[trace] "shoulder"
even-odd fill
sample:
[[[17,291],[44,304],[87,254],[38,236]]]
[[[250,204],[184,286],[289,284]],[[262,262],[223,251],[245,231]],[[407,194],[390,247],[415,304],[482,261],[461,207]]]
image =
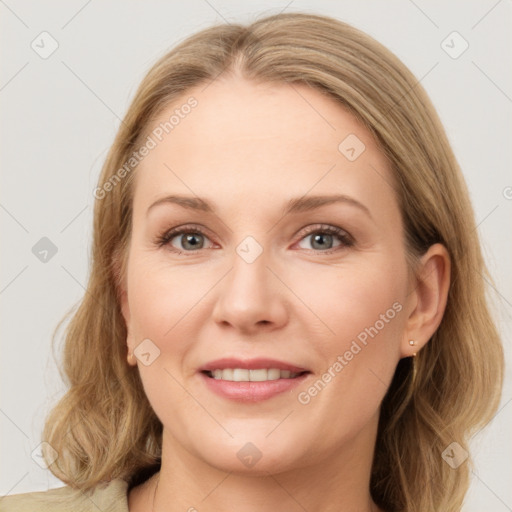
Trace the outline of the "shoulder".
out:
[[[90,491],[86,492],[67,486],[40,492],[32,492],[0,497],[0,512],[99,512],[129,512],[127,495],[128,483],[121,479],[115,479],[107,483],[99,485]]]

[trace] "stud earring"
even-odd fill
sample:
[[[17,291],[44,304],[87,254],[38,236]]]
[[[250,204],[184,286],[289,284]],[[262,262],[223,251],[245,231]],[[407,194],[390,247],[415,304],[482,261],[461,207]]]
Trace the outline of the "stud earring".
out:
[[[416,345],[416,340],[409,340],[409,345],[414,346]],[[416,356],[416,352],[415,352],[412,357],[415,357]]]
[[[134,356],[133,352],[129,352],[127,356],[127,360],[128,364],[133,365],[135,364]]]

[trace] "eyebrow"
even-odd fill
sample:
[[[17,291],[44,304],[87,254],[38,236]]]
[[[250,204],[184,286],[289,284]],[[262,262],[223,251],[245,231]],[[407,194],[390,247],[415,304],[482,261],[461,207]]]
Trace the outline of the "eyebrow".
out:
[[[299,213],[313,210],[328,205],[336,203],[344,203],[358,208],[371,218],[372,218],[370,211],[364,204],[349,196],[342,194],[328,195],[305,196],[289,200],[283,210],[283,216],[288,214]],[[186,209],[200,211],[215,214],[216,210],[212,204],[204,199],[197,197],[178,195],[170,195],[159,199],[149,206],[148,212],[155,207],[162,204],[176,204]]]

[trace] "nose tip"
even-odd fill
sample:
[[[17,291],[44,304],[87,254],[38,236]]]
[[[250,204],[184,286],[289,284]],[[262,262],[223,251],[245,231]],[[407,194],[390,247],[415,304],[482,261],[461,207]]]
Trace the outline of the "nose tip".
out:
[[[234,327],[241,331],[248,332],[263,328],[267,329],[280,327],[286,323],[287,317],[286,299],[283,295],[283,289],[268,268],[267,263],[263,250],[255,257],[259,250],[255,243],[255,239],[251,240],[247,237],[243,245],[237,246],[247,250],[240,255],[238,250],[230,272],[219,286],[218,294],[213,313],[213,318],[217,323]]]

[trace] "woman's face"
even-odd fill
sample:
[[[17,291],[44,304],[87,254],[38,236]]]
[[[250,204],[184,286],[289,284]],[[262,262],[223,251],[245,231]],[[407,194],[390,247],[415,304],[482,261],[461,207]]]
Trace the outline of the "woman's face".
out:
[[[317,91],[301,85],[257,84],[232,76],[191,90],[162,114],[154,127],[174,117],[171,129],[159,139],[137,168],[133,204],[133,226],[122,307],[128,330],[128,344],[135,354],[147,397],[164,427],[164,446],[173,446],[215,467],[231,471],[280,471],[316,464],[374,443],[380,405],[407,343],[406,323],[411,297],[401,218],[390,168],[369,132],[343,107]],[[181,108],[192,97],[193,108]]]

